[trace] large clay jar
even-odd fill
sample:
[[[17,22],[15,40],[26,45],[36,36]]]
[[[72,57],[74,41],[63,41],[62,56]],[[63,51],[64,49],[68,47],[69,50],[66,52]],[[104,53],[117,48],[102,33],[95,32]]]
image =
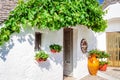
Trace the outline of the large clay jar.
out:
[[[88,69],[90,74],[92,75],[96,75],[99,68],[99,60],[97,60],[96,55],[91,55],[88,59]]]

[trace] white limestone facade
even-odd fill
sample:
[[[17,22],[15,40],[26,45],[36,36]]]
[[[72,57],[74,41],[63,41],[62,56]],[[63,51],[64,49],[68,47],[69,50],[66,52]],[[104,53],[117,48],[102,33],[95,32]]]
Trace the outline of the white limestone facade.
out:
[[[97,33],[97,48],[103,50],[107,51],[106,50],[106,46],[107,48],[106,43],[106,33],[109,32],[120,32],[120,3],[116,1],[117,2],[113,4],[109,4],[109,6],[107,6],[104,10],[108,11],[107,12],[104,17],[105,20],[107,20],[107,23],[108,27],[106,28],[105,32]]]

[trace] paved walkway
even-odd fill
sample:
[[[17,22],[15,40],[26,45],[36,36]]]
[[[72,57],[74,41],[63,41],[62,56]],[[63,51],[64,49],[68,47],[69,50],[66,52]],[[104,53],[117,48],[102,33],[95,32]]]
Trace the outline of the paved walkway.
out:
[[[109,67],[108,66],[107,71],[98,71],[97,76],[94,76],[88,75],[79,80],[120,80],[120,67]],[[77,80],[77,79],[70,77],[65,77],[64,80]]]

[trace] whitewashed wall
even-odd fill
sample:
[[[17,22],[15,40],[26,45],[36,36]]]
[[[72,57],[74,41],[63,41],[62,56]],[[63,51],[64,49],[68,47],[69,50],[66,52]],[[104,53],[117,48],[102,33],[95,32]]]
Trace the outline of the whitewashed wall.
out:
[[[106,52],[106,32],[112,32],[120,31],[120,3],[115,3],[117,4],[112,4],[108,6],[105,10],[107,10],[107,14],[104,16],[104,20],[105,18],[108,22],[108,26],[105,31],[105,32],[97,33],[97,48],[101,50],[105,50]]]
[[[80,47],[80,43],[83,38],[87,40],[88,46],[88,51],[92,49],[96,49],[96,42],[97,44],[96,40],[95,36],[96,37],[95,33],[91,31],[91,30],[84,26],[76,26],[78,27],[72,29],[74,29],[73,35],[74,33],[74,40],[73,40],[74,42],[74,46],[73,53],[74,51],[73,56],[73,62],[74,66],[72,67],[74,67],[73,72],[73,76],[78,79],[80,79],[84,77],[89,74],[87,65],[88,53],[83,54]]]
[[[63,46],[63,29],[60,29],[62,30],[52,32],[48,31],[49,32],[43,31],[42,34],[42,43],[41,45],[43,50],[45,50],[49,55],[50,56],[46,62],[41,63],[37,63],[34,59],[35,54],[34,47],[34,42],[35,38],[34,36],[35,30],[31,30],[30,28],[25,30],[23,30],[20,34],[16,34],[18,33],[12,35],[10,41],[0,48],[0,80],[49,80],[47,79],[54,80],[63,80],[63,50],[58,54],[52,54],[49,49],[49,45],[55,43],[59,44]],[[83,38],[87,40],[88,44],[88,51],[96,48],[96,37],[95,33],[88,29],[84,26],[78,26],[74,28],[73,29],[73,38],[74,36],[73,45],[73,68],[73,76],[78,79],[79,79],[89,74],[87,64],[87,54],[88,53],[84,54],[81,52],[80,43]]]
[[[45,32],[42,36],[42,47],[43,45],[42,49],[44,49],[49,52],[50,57],[49,60],[49,64],[46,65],[42,68],[46,67],[50,68],[46,71],[48,72],[43,75],[48,75],[43,77],[45,78],[42,79],[42,77],[40,80],[63,80],[63,48],[62,50],[60,53],[56,54],[52,54],[49,49],[49,45],[52,44],[57,43],[55,44],[59,44],[63,47],[63,29],[59,30],[61,31],[57,31],[46,33]]]
[[[104,10],[107,10],[107,14],[103,17],[108,20],[114,18],[120,18],[120,3],[115,3],[117,4],[112,4],[105,8]]]
[[[34,41],[35,39],[34,34],[34,30],[29,29],[25,29],[27,30],[20,32],[22,33],[17,34],[17,33],[12,35],[10,41],[4,45],[5,46],[0,47],[0,80],[63,80],[63,52],[62,52],[58,54],[54,54],[50,53],[49,48],[50,43],[57,43],[62,45],[63,41],[62,30],[58,31],[59,32],[54,32],[44,33],[42,36],[42,49],[46,51],[50,56],[47,61],[39,64],[34,60],[35,53],[34,48]],[[59,34],[60,36],[57,35]]]

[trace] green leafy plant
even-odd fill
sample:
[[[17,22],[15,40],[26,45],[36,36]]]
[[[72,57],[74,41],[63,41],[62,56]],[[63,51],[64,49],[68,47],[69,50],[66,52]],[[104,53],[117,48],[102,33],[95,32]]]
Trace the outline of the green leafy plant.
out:
[[[88,52],[90,56],[91,55],[96,54],[97,58],[109,58],[110,56],[111,55],[107,53],[107,52],[96,49],[92,49],[94,50],[91,50]]]
[[[94,56],[95,55],[99,61],[99,70],[104,71],[106,71],[107,68],[107,64],[109,64],[109,62],[107,58],[109,58],[110,55],[104,51],[103,51],[96,49],[92,49],[94,50],[91,50],[88,52],[90,57],[93,55]]]
[[[99,61],[99,65],[109,64],[109,62],[107,61]]]
[[[109,63],[108,61],[100,61],[99,64],[99,70],[102,71],[106,71],[107,69],[107,67]]]
[[[97,59],[99,56],[100,51],[96,49],[93,49],[88,52],[89,54],[89,56],[94,55],[96,55]]]
[[[108,58],[110,57],[110,54],[109,54],[104,51],[100,51],[99,55],[98,59],[99,58],[100,65],[108,64],[109,63],[107,59]]]
[[[50,49],[53,53],[58,52],[60,52],[62,50],[62,46],[61,46],[58,44],[51,44],[49,47]]]
[[[18,4],[14,10],[10,12],[10,14],[8,18],[4,23],[5,24],[4,27],[0,28],[0,45],[1,45],[5,42],[9,40],[11,34],[12,34],[16,32],[20,33],[21,27],[26,28],[27,26],[31,26],[36,27],[39,29],[48,29],[54,31],[54,30],[58,30],[65,27],[80,25],[84,25],[96,32],[104,31],[107,26],[107,24],[106,20],[103,19],[103,15],[106,13],[102,10],[102,6],[100,5],[99,4],[97,0],[19,0],[18,3]]]
[[[100,51],[99,56],[99,58],[109,58],[110,56],[110,54],[109,54],[104,51]]]
[[[35,56],[35,60],[39,61],[37,62],[46,61],[49,56],[49,55],[44,52],[46,51],[41,51],[37,52]]]

